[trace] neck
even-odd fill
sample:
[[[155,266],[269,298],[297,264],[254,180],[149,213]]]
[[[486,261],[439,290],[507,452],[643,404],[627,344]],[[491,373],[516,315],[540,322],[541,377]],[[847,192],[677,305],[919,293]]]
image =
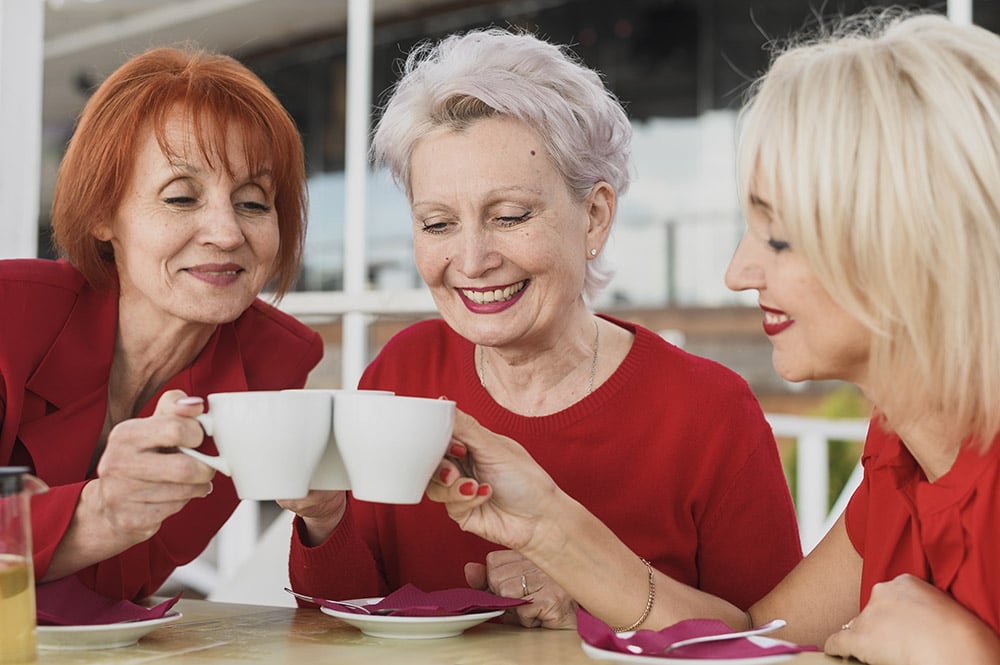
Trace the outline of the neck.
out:
[[[497,347],[476,346],[475,363],[481,384],[497,402],[522,415],[545,415],[564,409],[592,392],[596,384],[601,342],[599,320],[588,312],[586,323],[577,327],[578,334],[561,336],[553,346],[542,349],[534,348],[527,352]]]
[[[193,325],[185,321],[164,327],[150,326],[144,317],[134,315],[126,303],[122,302],[119,307],[118,328],[109,384],[109,413],[113,424],[135,416],[146,402],[172,378],[192,362],[204,347],[216,329],[215,325],[201,324]]]
[[[962,442],[962,438],[951,425],[949,418],[942,414],[929,413],[912,422],[894,423],[886,416],[892,428],[900,437],[904,445],[916,461],[930,482],[936,481],[950,470],[958,456]]]

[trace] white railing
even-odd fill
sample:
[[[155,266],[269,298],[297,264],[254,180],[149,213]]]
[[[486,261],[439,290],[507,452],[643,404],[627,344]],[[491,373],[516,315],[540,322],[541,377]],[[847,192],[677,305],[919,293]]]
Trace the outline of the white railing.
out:
[[[828,419],[781,414],[766,414],[775,436],[795,439],[797,448],[796,465],[797,483],[796,506],[803,550],[807,552],[815,546],[838,517],[861,479],[860,466],[857,466],[831,509],[827,509],[829,481],[828,442],[833,440],[850,441],[863,441],[867,431],[868,419]],[[262,527],[260,523],[260,503],[244,500],[216,537],[206,554],[174,572],[173,581],[207,595],[230,580],[248,560],[259,554]],[[285,574],[287,567],[287,538],[282,535],[276,548],[272,542],[264,555],[272,558],[266,565],[257,569],[272,570],[279,576]],[[263,580],[247,579],[246,585],[251,586]],[[276,519],[287,519],[287,514]]]
[[[827,509],[829,486],[829,460],[827,443],[832,440],[853,441],[864,441],[867,431],[869,419],[829,419],[782,414],[766,414],[767,418],[776,437],[790,437],[796,440],[796,468],[797,488],[795,500],[801,540],[804,552],[810,551],[826,533],[839,516],[851,495],[861,481],[860,465],[856,465],[846,484],[831,508]]]

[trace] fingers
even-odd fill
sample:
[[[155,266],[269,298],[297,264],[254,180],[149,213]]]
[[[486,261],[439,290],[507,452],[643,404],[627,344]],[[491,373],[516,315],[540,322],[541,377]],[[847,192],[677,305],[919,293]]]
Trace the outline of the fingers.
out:
[[[465,564],[464,571],[466,580],[470,587],[474,589],[484,590],[488,589],[487,578],[487,569],[485,565],[477,562],[470,562]]]
[[[445,459],[439,465],[428,485],[426,493],[431,500],[442,503],[453,503],[462,505],[469,508],[483,504],[489,497],[491,492],[489,484],[479,483],[476,479],[463,475],[461,469],[451,460]]]

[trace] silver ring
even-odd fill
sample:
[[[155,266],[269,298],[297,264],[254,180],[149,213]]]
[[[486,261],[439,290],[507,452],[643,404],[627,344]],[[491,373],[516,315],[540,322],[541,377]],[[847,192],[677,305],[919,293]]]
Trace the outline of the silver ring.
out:
[[[526,582],[526,577],[523,573],[520,578],[522,590],[522,597],[529,595],[528,588]]]
[[[842,630],[847,630],[851,629],[852,623],[853,623],[853,619],[842,625]]]

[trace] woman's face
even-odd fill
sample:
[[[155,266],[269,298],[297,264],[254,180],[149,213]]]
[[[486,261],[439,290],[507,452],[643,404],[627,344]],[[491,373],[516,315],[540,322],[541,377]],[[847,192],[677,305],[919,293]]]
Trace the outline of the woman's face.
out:
[[[570,322],[570,312],[581,306],[586,263],[591,248],[601,250],[613,214],[614,193],[605,182],[595,186],[584,201],[576,200],[549,156],[541,138],[523,123],[507,118],[491,118],[478,121],[463,131],[446,131],[425,136],[415,145],[410,165],[415,256],[418,270],[431,291],[442,317],[460,334],[474,342],[492,347],[552,345]]]
[[[864,385],[869,355],[870,331],[834,301],[816,277],[804,257],[784,240],[781,222],[773,216],[770,193],[759,185],[752,194],[747,223],[748,228],[738,247],[726,273],[726,285],[735,292],[755,288],[759,293],[759,304],[764,313],[763,327],[773,346],[773,365],[778,374],[789,381],[838,379]]]
[[[129,184],[112,222],[97,228],[96,236],[113,244],[121,288],[121,306],[151,322],[176,320],[214,325],[234,320],[249,306],[271,276],[279,245],[278,223],[269,173],[247,173],[243,147],[235,131],[228,132],[225,146],[235,175],[228,175],[220,156],[213,156],[209,165],[192,137],[184,115],[176,114],[166,124],[166,138],[175,156],[164,155],[151,128],[143,130]]]

